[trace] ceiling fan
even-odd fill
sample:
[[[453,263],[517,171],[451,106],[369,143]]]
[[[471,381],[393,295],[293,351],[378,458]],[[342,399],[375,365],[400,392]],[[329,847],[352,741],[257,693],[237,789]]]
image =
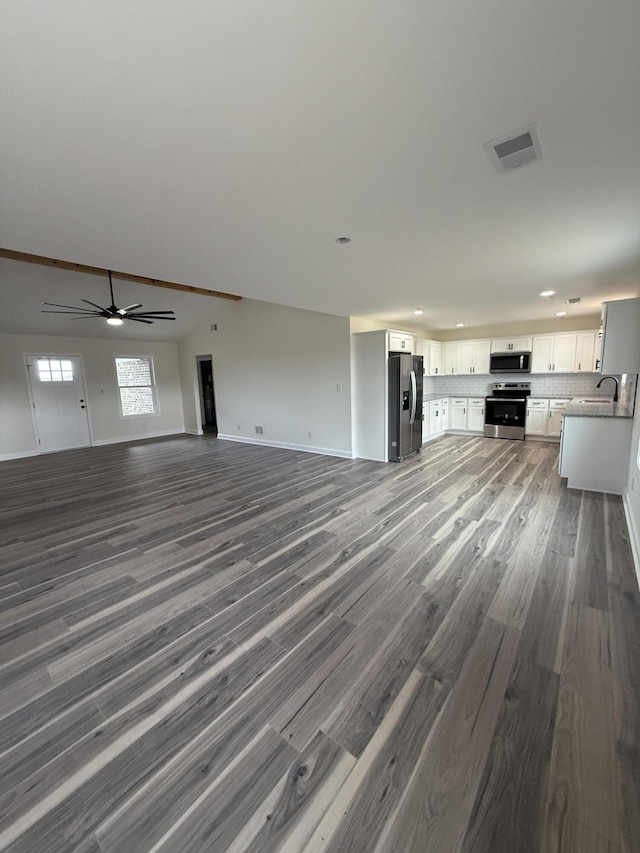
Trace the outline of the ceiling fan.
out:
[[[78,315],[71,319],[82,319],[98,317],[106,318],[108,325],[122,325],[125,319],[148,324],[152,324],[156,320],[176,320],[175,312],[171,310],[167,311],[148,311],[140,312],[136,310],[143,307],[141,303],[135,303],[124,308],[116,308],[113,291],[111,270],[108,270],[111,304],[108,308],[104,308],[84,298],[80,299],[97,310],[86,309],[78,307],[46,302],[42,304],[58,308],[71,310],[55,311],[45,310],[41,313],[50,313],[73,314]]]

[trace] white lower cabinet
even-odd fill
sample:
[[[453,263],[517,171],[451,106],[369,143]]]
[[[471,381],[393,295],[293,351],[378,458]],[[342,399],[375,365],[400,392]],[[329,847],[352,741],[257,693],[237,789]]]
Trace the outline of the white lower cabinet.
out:
[[[547,423],[547,436],[560,438],[562,429],[563,410],[570,401],[567,399],[550,399],[549,404],[549,417]]]
[[[469,398],[468,402],[467,423],[467,429],[471,431],[484,432],[485,398]]]
[[[527,405],[526,435],[549,437],[557,438],[561,436],[562,422],[562,411],[570,400],[563,398],[544,399],[540,398],[529,398]]]
[[[565,418],[560,453],[560,476],[568,478],[567,487],[571,488],[622,495],[625,486],[633,422],[631,418],[595,417],[577,417],[571,416]]]
[[[458,430],[467,430],[467,409],[468,403],[467,398],[449,398],[449,429]]]
[[[446,406],[443,405],[443,399],[438,399],[425,402],[423,408],[423,433],[422,431],[423,442],[442,434],[446,428],[445,424],[446,414]]]
[[[485,399],[481,397],[477,398],[471,398],[449,397],[448,429],[459,431],[463,431],[484,432]]]

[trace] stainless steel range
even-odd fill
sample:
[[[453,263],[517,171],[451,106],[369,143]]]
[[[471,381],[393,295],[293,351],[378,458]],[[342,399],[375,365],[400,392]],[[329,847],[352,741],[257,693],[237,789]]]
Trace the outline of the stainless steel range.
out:
[[[514,439],[519,440],[525,440],[526,412],[527,397],[531,395],[531,382],[500,382],[490,385],[491,395],[486,397],[484,433],[486,437]]]

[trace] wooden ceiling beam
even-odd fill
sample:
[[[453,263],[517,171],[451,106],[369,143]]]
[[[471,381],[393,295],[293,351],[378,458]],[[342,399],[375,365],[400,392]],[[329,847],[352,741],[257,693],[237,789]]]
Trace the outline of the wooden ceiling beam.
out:
[[[107,269],[12,250],[0,248],[0,258],[6,258],[12,260],[62,269],[105,277],[109,277]],[[179,291],[235,301],[241,300],[241,296],[178,283],[112,270],[111,271],[112,277],[118,279],[136,283]]]

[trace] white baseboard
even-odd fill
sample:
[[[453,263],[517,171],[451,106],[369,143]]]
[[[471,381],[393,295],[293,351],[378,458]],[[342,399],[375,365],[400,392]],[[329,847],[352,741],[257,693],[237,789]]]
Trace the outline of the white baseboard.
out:
[[[262,439],[255,439],[243,436],[238,436],[223,434],[218,434],[217,438],[220,440],[226,440],[257,445],[319,454],[351,459],[355,458],[351,452],[327,448],[305,445],[300,445]]]
[[[640,588],[640,531],[637,526],[635,520],[628,502],[628,496],[626,492],[623,496],[623,504],[630,538],[630,542],[639,590]]]
[[[187,431],[183,429],[175,429],[177,430],[172,430],[131,435],[114,438],[97,440],[93,441],[93,446],[101,446],[132,441],[137,441],[147,439],[167,437],[175,435],[183,435]]]
[[[31,457],[40,455],[37,450],[26,451],[13,453],[0,454],[0,461],[9,461],[15,459]]]
[[[200,436],[204,434],[203,430],[191,429],[189,429],[185,428],[184,433],[192,435]]]

